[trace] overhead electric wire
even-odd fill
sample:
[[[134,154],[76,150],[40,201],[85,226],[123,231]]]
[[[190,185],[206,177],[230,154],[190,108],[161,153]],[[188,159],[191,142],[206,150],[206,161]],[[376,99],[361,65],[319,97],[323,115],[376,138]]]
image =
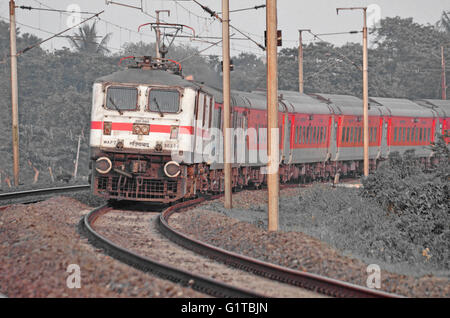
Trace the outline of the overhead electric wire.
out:
[[[228,11],[231,12],[229,13],[236,12],[251,10],[256,10],[261,8],[265,8],[267,6],[265,5],[257,5],[256,6],[245,8],[232,10]],[[222,12],[218,12],[218,14],[222,14]]]
[[[72,11],[56,9],[48,8],[37,8],[29,6],[25,6],[21,5],[23,6],[16,6],[16,8],[28,10],[48,11],[53,12],[66,13],[70,13],[91,14],[95,14],[95,12],[76,11]]]
[[[204,11],[208,13],[213,17],[220,21],[221,22],[223,22],[223,18],[219,17],[217,13],[208,7],[203,5],[196,0],[192,0],[201,7]],[[267,49],[262,45],[235,27],[230,23],[229,22],[229,27],[231,28],[242,35],[255,44],[259,47],[264,51]]]
[[[34,44],[29,46],[22,50],[16,53],[16,56],[19,56],[25,53],[33,48],[42,44],[76,27],[96,17],[97,17],[105,11],[103,10],[100,12],[99,12],[88,18],[75,25],[64,30],[60,32],[55,34],[48,38],[40,41]]]
[[[326,33],[318,34],[315,36],[323,36],[336,35],[349,34],[353,34],[362,33],[362,31],[354,30],[350,31],[342,32]]]
[[[335,50],[335,53],[341,57],[345,59],[360,70],[361,71],[362,71],[362,67],[343,54]],[[308,32],[314,36],[316,38],[323,42],[330,43],[320,38],[318,34],[313,33],[312,31],[308,30]]]

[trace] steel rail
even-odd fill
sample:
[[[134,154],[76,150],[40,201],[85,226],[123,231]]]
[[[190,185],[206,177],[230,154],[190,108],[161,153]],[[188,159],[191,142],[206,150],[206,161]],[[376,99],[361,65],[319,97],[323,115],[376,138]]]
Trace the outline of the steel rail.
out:
[[[96,220],[102,215],[109,212],[113,208],[107,205],[105,205],[91,211],[82,218],[79,225],[80,233],[87,237],[90,243],[95,246],[104,250],[105,253],[116,259],[142,271],[151,273],[160,277],[209,295],[216,297],[247,298],[265,298],[266,296],[253,291],[232,286],[219,281],[214,280],[204,276],[194,274],[172,266],[141,256],[130,250],[117,245],[97,232],[93,227]],[[177,207],[180,208],[201,202],[199,199],[180,203],[171,208]]]
[[[38,202],[44,200],[38,196],[46,196],[59,193],[63,193],[80,191],[89,189],[91,185],[74,185],[70,186],[47,188],[21,191],[2,193],[0,195],[0,211],[5,209],[14,204],[26,204]],[[22,199],[24,200],[15,200],[17,199]],[[25,200],[24,198],[29,198]]]
[[[42,195],[55,193],[68,192],[76,191],[81,190],[85,190],[90,188],[90,185],[74,185],[72,186],[56,187],[39,189],[19,191],[13,192],[9,192],[0,194],[0,201],[2,200],[19,198],[26,197],[32,195]]]
[[[181,208],[176,205],[167,209],[160,214],[159,223],[160,231],[171,240],[182,246],[195,252],[234,267],[251,272],[255,274],[285,283],[293,285],[333,297],[370,298],[397,298],[402,297],[398,295],[376,290],[315,274],[291,269],[256,259],[220,248],[195,239],[175,229],[168,224],[169,218]],[[217,198],[222,195],[218,195],[211,198]],[[205,201],[205,199],[201,199],[198,203]]]

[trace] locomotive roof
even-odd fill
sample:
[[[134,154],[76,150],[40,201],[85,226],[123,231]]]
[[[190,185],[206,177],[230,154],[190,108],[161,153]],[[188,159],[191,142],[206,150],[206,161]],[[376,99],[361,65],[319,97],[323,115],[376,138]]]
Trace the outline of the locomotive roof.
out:
[[[185,80],[181,76],[173,74],[169,72],[161,70],[145,70],[137,68],[135,69],[130,68],[125,70],[118,71],[113,73],[96,79],[95,82],[109,82],[120,83],[137,84],[156,85],[171,86],[194,87],[198,87],[198,84],[194,82]]]
[[[429,108],[432,108],[438,111],[440,116],[444,116],[449,117],[450,115],[450,100],[430,99],[425,99],[416,101],[419,104]]]
[[[385,107],[389,110],[391,115],[395,116],[416,117],[434,117],[432,111],[414,102],[407,99],[392,98],[374,97],[370,97],[371,101]]]

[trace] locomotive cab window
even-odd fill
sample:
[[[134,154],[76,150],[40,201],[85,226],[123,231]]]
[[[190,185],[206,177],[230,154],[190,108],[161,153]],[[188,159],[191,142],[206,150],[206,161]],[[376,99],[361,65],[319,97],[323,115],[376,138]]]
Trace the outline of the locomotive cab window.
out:
[[[111,86],[107,88],[106,97],[106,101],[105,105],[108,110],[116,110],[122,113],[122,111],[132,111],[137,110],[138,106],[138,91],[136,87],[115,86]]]
[[[154,89],[150,89],[149,98],[148,108],[151,112],[168,113],[177,113],[179,110],[180,98],[180,94],[178,90]]]

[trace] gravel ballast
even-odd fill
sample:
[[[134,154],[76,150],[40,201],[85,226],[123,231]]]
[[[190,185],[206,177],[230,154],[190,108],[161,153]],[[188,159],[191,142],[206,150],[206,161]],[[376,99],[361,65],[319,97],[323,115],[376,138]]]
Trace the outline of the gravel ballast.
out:
[[[205,295],[195,291],[144,273],[117,261],[91,246],[86,239],[80,236],[77,230],[77,226],[82,216],[89,212],[91,208],[74,199],[65,197],[55,197],[46,201],[28,205],[16,205],[0,212],[0,292],[9,297],[204,297]],[[76,264],[80,266],[81,276],[81,288],[71,289],[67,287],[66,280],[70,274],[67,270],[70,264]]]
[[[211,201],[173,216],[170,220],[170,224],[193,237],[219,247],[266,261],[295,269],[314,273],[365,286],[368,277],[367,268],[368,264],[378,264],[381,269],[381,290],[407,296],[424,297],[450,297],[450,285],[448,275],[439,276],[428,274],[420,275],[420,268],[411,269],[407,264],[387,264],[386,260],[369,259],[357,254],[363,244],[347,244],[345,249],[338,248],[339,242],[331,240],[338,240],[345,236],[361,239],[356,232],[336,233],[335,222],[319,214],[304,213],[298,218],[304,205],[298,201],[299,195],[307,196],[306,191],[311,191],[311,187],[305,188],[281,190],[280,207],[280,231],[275,233],[266,232],[267,211],[265,207],[267,196],[267,191],[244,191],[233,195],[233,209],[229,211],[223,209],[223,199]],[[318,228],[310,224],[315,222],[319,224]],[[337,214],[336,218],[343,218],[343,214]],[[292,205],[292,200],[297,200],[298,204]],[[289,206],[289,211],[282,210]],[[389,270],[386,265],[390,265]]]

